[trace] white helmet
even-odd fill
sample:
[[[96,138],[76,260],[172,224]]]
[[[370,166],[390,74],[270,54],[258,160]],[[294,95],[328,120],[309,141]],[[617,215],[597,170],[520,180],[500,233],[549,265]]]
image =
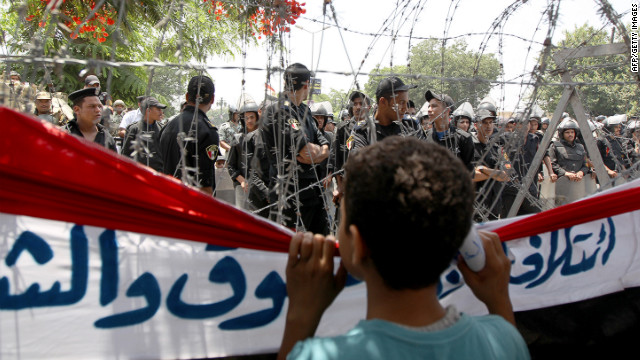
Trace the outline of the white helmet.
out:
[[[457,121],[458,118],[462,116],[467,117],[471,120],[475,119],[475,114],[472,106],[469,102],[465,102],[456,108],[456,109],[453,113],[454,121]]]

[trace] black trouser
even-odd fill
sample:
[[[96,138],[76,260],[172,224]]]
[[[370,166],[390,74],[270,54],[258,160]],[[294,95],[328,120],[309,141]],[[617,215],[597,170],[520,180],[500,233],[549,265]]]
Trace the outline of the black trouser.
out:
[[[298,216],[304,226],[304,230],[325,235],[329,234],[329,228],[328,217],[324,203],[320,185],[299,192],[298,197],[294,196],[287,200],[285,207],[282,212],[282,221],[283,225],[293,229],[297,228]],[[299,179],[299,189],[304,189],[311,184],[317,182],[311,179]],[[274,206],[270,214],[271,220],[276,221],[278,216],[277,206]],[[271,202],[277,202],[277,195],[272,193]],[[299,198],[299,206],[296,206],[296,202]],[[292,190],[289,194],[293,194]]]

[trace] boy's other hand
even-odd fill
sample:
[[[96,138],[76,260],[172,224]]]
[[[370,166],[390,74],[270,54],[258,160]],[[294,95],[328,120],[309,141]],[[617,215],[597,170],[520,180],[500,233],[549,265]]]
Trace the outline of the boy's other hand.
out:
[[[485,267],[480,272],[475,272],[471,270],[460,255],[458,262],[458,266],[465,280],[465,283],[469,286],[476,297],[486,305],[490,313],[502,316],[508,321],[515,325],[515,320],[509,295],[508,284],[509,286],[510,270],[511,264],[504,251],[498,235],[494,233],[480,231],[479,234],[482,240],[486,259]]]

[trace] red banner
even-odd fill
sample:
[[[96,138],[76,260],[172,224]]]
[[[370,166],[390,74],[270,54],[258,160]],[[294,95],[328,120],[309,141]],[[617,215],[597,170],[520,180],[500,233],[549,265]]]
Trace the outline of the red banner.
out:
[[[288,244],[292,231],[210,197],[183,184],[174,178],[158,173],[127,158],[113,153],[94,143],[66,134],[48,123],[0,106],[0,212],[38,217],[135,232],[204,242],[221,246],[283,252],[288,251]],[[525,237],[635,210],[640,209],[640,188],[635,187],[626,190],[616,191],[569,204],[522,219],[495,230],[504,241]]]
[[[254,215],[244,212],[185,185],[176,179],[156,172],[125,157],[108,150],[96,144],[68,134],[45,122],[6,108],[0,107],[0,184],[0,212],[38,217],[135,232],[204,242],[221,246],[287,252],[291,231]]]

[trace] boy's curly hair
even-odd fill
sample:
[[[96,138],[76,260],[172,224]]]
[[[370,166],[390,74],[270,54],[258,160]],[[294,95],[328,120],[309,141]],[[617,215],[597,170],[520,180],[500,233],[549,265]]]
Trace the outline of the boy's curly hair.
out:
[[[474,195],[470,174],[462,162],[444,147],[409,137],[391,136],[351,156],[345,167],[346,176],[344,201],[345,209],[345,227],[353,224],[357,226],[368,249],[371,258],[387,286],[394,289],[419,289],[436,283],[453,258],[470,228]]]

